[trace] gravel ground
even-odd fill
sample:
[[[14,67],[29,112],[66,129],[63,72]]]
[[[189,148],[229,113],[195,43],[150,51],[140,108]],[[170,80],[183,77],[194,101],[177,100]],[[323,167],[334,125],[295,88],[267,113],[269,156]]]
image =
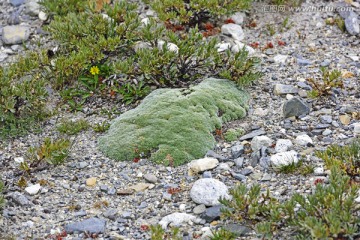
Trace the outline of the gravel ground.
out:
[[[220,181],[230,188],[241,181],[250,186],[256,183],[260,184],[263,190],[269,189],[272,194],[280,199],[287,199],[294,193],[311,193],[316,177],[327,177],[321,160],[313,156],[313,151],[322,149],[331,144],[345,144],[356,135],[356,128],[359,124],[359,118],[352,114],[360,111],[360,69],[360,38],[340,30],[336,25],[325,25],[325,19],[339,17],[337,11],[265,12],[260,10],[265,3],[256,2],[254,8],[245,17],[243,25],[245,37],[242,42],[254,46],[259,43],[254,54],[262,58],[261,69],[265,74],[259,81],[248,89],[252,97],[249,114],[246,118],[229,124],[224,128],[242,127],[247,133],[262,129],[273,144],[279,139],[290,139],[294,145],[290,148],[302,155],[304,160],[315,166],[316,173],[306,176],[280,174],[257,163],[256,156],[243,153],[239,159],[233,146],[246,145],[243,139],[229,143],[219,139],[215,149],[209,155],[218,159],[220,163],[217,167],[195,176],[189,176],[187,165],[174,168],[155,165],[145,159],[136,162],[119,162],[106,158],[97,148],[97,139],[101,134],[95,132],[91,129],[72,137],[72,145],[69,159],[65,164],[33,173],[29,179],[28,185],[37,184],[41,179],[43,184],[38,193],[31,195],[17,186],[19,175],[18,164],[15,160],[22,157],[26,159],[29,146],[39,145],[45,137],[58,137],[59,133],[55,128],[61,119],[77,119],[84,118],[92,124],[104,121],[108,118],[104,112],[114,107],[99,100],[80,113],[69,113],[63,111],[47,120],[41,133],[28,135],[0,144],[0,167],[1,177],[7,187],[5,194],[7,202],[0,219],[0,237],[12,236],[18,239],[49,239],[50,235],[62,230],[69,224],[91,218],[106,220],[106,225],[102,233],[98,234],[98,239],[149,239],[149,232],[142,229],[144,225],[157,224],[163,217],[175,212],[183,212],[195,216],[192,222],[181,224],[181,230],[185,235],[206,237],[207,231],[225,223],[218,221],[207,221],[200,214],[205,206],[195,203],[190,195],[190,189],[198,179],[211,177]],[[29,27],[30,37],[24,44],[28,49],[37,48],[38,42],[43,46],[53,46],[42,29],[42,20],[28,12],[28,1],[15,7],[11,3],[22,1],[0,1],[0,29],[15,23]],[[313,100],[306,97],[306,90],[310,87],[305,79],[319,75],[319,66],[328,66],[332,69],[338,69],[352,77],[344,78],[344,89],[336,89],[331,96]],[[284,118],[282,105],[292,98],[298,98],[309,105],[310,113],[302,115],[298,118]],[[14,57],[24,51],[23,45],[7,45],[0,41],[0,58],[4,58],[0,64],[6,64],[14,60]],[[339,1],[305,1],[302,6],[336,6]],[[274,91],[276,84],[285,84],[287,89],[295,87],[290,93]],[[300,145],[297,136],[307,134],[312,142],[305,145]],[[68,234],[67,239],[82,239],[88,237],[85,233]],[[278,233],[277,239],[293,239],[289,232]],[[180,188],[181,191],[172,195],[167,193],[169,188]],[[354,1],[353,11],[358,14],[360,1]],[[249,235],[243,238],[256,239],[256,234],[249,229]],[[122,113],[128,109],[118,104],[117,110]],[[269,146],[268,155],[275,155],[275,150]],[[270,37],[268,23],[276,33]],[[273,43],[273,48],[263,49],[269,42]],[[288,27],[283,27],[284,18],[288,18]],[[91,185],[89,178],[96,178],[96,183]],[[233,172],[243,174],[235,177]],[[58,99],[54,96],[54,104]],[[244,174],[245,178],[239,180]],[[137,190],[130,191],[132,187]]]

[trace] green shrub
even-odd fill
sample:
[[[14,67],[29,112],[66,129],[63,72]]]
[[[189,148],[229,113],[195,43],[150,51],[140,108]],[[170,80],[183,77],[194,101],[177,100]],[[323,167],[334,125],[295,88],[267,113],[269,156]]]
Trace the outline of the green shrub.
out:
[[[179,228],[173,227],[170,231],[166,232],[158,223],[158,225],[154,225],[150,226],[151,236],[151,240],[165,240],[163,239],[179,240],[183,238],[179,236],[180,234]]]
[[[220,16],[224,16],[230,15],[236,12],[249,8],[252,1],[250,0],[230,0],[226,1],[222,0],[192,0],[188,1],[180,0],[145,0],[144,3],[150,4],[151,8],[157,12],[159,18],[163,21],[167,21],[169,20],[176,24],[183,24],[192,27],[199,25],[206,22],[210,19],[214,19],[217,20]]]
[[[5,204],[5,199],[2,193],[3,193],[4,189],[4,184],[0,179],[0,209],[2,209],[2,208]]]
[[[19,58],[18,62],[6,67],[0,67],[0,137],[9,137],[24,133],[29,130],[36,128],[37,125],[46,115],[44,108],[46,102],[47,92],[45,88],[45,81],[44,79],[47,73],[35,70],[42,64],[47,64],[48,60],[44,53],[35,53],[35,52]]]
[[[269,191],[265,194],[261,194],[260,185],[253,185],[249,189],[243,184],[236,187],[229,192],[234,197],[230,200],[223,199],[219,201],[227,207],[222,210],[224,216],[232,218],[233,220],[247,223],[265,238],[270,239],[274,238],[274,233],[278,232],[283,228],[290,228],[294,233],[293,235],[294,239],[332,239],[341,238],[352,239],[359,234],[360,228],[360,220],[358,214],[360,209],[355,200],[360,189],[359,185],[355,184],[351,184],[350,178],[335,167],[332,167],[329,184],[318,182],[312,195],[303,195],[296,193],[288,200],[282,203],[270,196]]]
[[[92,127],[95,132],[104,132],[108,130],[110,126],[110,123],[106,122],[108,121],[104,121],[101,123],[97,123]]]
[[[64,120],[57,126],[57,130],[61,133],[67,134],[70,135],[74,135],[84,130],[86,130],[88,129],[90,125],[89,124],[86,120],[82,119],[75,121],[68,120]]]
[[[248,95],[244,92],[238,89],[235,84],[227,80],[210,78],[205,80],[198,85],[187,89],[158,89],[146,97],[138,107],[123,114],[115,120],[113,122],[107,134],[99,139],[99,147],[107,156],[119,160],[132,160],[138,157],[142,154],[154,161],[160,163],[179,165],[194,159],[202,157],[210,149],[214,147],[215,141],[212,132],[221,127],[222,123],[241,118],[246,114]]]
[[[244,134],[244,129],[240,128],[237,128],[233,129],[229,129],[225,132],[224,137],[225,140],[229,142],[234,141],[236,141],[240,136]]]
[[[343,82],[341,76],[341,72],[338,70],[329,71],[326,67],[322,67],[320,68],[322,75],[321,81],[317,81],[312,78],[307,79],[311,85],[313,89],[312,90],[308,92],[309,97],[314,98],[316,98],[322,96],[331,95],[333,88],[343,88]]]
[[[65,139],[60,139],[54,140],[49,138],[45,138],[43,144],[39,147],[33,147],[29,149],[30,159],[31,159],[30,166],[28,168],[32,166],[37,165],[42,162],[45,162],[49,164],[58,165],[63,163],[67,158],[69,154],[70,142],[69,140]]]
[[[329,147],[324,151],[317,151],[316,156],[324,160],[325,164],[328,169],[332,168],[334,166],[344,171],[348,175],[352,178],[355,179],[356,176],[360,176],[360,138],[354,140],[351,144],[345,146],[333,145]]]

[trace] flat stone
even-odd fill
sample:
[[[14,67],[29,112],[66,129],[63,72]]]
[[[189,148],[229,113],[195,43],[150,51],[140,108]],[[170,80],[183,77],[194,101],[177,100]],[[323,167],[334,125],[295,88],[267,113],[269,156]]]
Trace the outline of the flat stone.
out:
[[[296,151],[292,150],[293,151],[284,152],[275,154],[270,157],[271,165],[274,167],[279,167],[289,165],[293,163],[297,163],[298,161],[298,154]]]
[[[301,100],[298,98],[295,97],[291,99],[286,101],[284,104],[283,109],[283,114],[285,118],[294,117],[292,116],[298,117],[300,116],[309,114],[310,110],[306,103],[305,103]]]
[[[237,235],[238,236],[242,236],[246,235],[251,232],[252,232],[252,229],[248,227],[238,224],[230,223],[232,224],[226,224],[224,227],[224,229]]]
[[[251,139],[255,137],[256,136],[258,136],[266,134],[266,132],[262,129],[258,129],[256,130],[255,130],[247,134],[242,136],[239,140],[241,141]]]
[[[156,176],[152,174],[148,173],[143,176],[146,181],[150,183],[156,183],[158,180]]]
[[[272,145],[273,140],[266,136],[256,136],[252,139],[251,143],[251,147],[254,153],[258,151],[263,147],[268,147]]]
[[[288,57],[288,55],[283,55],[279,54],[275,56],[274,57],[273,59],[275,63],[278,63],[285,64]]]
[[[345,19],[345,25],[346,29],[350,35],[358,35],[360,32],[360,27],[359,23],[358,16],[356,13],[352,12],[350,12],[349,17],[348,15]]]
[[[169,224],[171,224],[174,226],[178,226],[183,223],[194,221],[197,218],[194,216],[189,214],[183,213],[179,213],[175,212],[177,213],[173,213],[162,218],[160,222],[158,223],[163,227],[161,228],[166,229]]]
[[[301,58],[297,58],[297,61],[298,65],[303,66],[311,65],[312,63],[310,60]]]
[[[294,94],[298,93],[298,88],[291,85],[277,84],[274,87],[274,93],[275,95],[290,94]]]
[[[241,156],[244,152],[244,146],[242,145],[235,145],[231,147],[231,151],[232,155],[233,158],[237,158]]]
[[[232,177],[233,177],[238,180],[241,181],[245,181],[246,180],[246,176],[240,173],[232,172],[231,173]]]
[[[30,195],[35,195],[39,192],[41,188],[40,184],[34,184],[36,185],[32,185],[30,186],[25,188],[25,191]]]
[[[154,185],[153,184],[145,183],[138,183],[138,184],[130,186],[129,188],[135,190],[133,191],[139,192],[143,191],[149,188],[152,188],[150,187]]]
[[[10,4],[14,6],[15,7],[19,6],[25,2],[25,0],[10,0]]]
[[[339,118],[340,122],[344,125],[349,125],[350,121],[351,121],[351,117],[349,115],[345,114],[346,115],[340,115]]]
[[[328,115],[323,115],[319,117],[321,118],[320,119],[321,123],[326,124],[331,124],[332,122],[332,116]]]
[[[30,35],[30,28],[25,26],[18,25],[14,25],[12,26],[7,26],[3,27],[2,32],[2,39],[5,44],[9,44],[10,45],[24,43],[22,42],[27,41]]]
[[[302,135],[297,136],[295,140],[295,143],[298,145],[302,146],[306,146],[310,143],[311,144],[313,144],[313,142],[311,138],[307,135],[306,134],[302,134]]]
[[[23,206],[31,205],[32,204],[30,200],[29,202],[29,199],[25,196],[19,192],[15,192],[10,195],[10,196],[14,202],[18,205]]]
[[[207,170],[214,169],[219,163],[219,161],[215,158],[211,158],[207,157],[205,158],[194,160],[189,163],[188,164],[188,173],[191,177],[192,176],[200,172],[203,172]]]
[[[130,195],[134,193],[134,190],[132,189],[120,189],[118,190],[117,191],[117,195]]]
[[[210,178],[206,178],[204,179],[200,179],[195,182],[192,187],[190,191],[190,196],[192,200],[196,203],[201,204],[203,204],[207,206],[211,206],[219,204],[218,198],[222,197],[228,199],[230,198],[227,186],[223,183],[215,179]]]
[[[96,177],[92,177],[87,179],[86,180],[86,185],[92,187],[96,185],[97,179]]]
[[[234,161],[234,162],[237,167],[242,167],[244,162],[244,158],[242,157],[238,158],[237,157]]]
[[[197,205],[195,208],[194,206],[193,213],[197,215],[198,215],[206,211],[206,206],[204,204],[199,204],[201,205]]]
[[[109,208],[111,209],[108,209],[103,213],[104,217],[109,219],[111,220],[115,220],[116,218],[116,216],[118,212],[118,210],[113,208]]]
[[[217,206],[213,206],[206,209],[205,212],[202,213],[201,218],[207,220],[205,221],[209,223],[215,220],[219,220],[221,215],[221,211],[220,211],[223,206],[221,205],[215,205]]]
[[[81,233],[85,232],[92,233],[103,233],[105,230],[106,221],[98,218],[90,218],[83,221],[73,223],[66,225],[65,226],[65,231],[68,233],[72,233],[77,232]]]
[[[240,41],[244,39],[244,33],[241,26],[236,24],[230,23],[228,24],[224,24],[221,28],[221,33],[225,35],[231,37],[235,40],[236,40]]]

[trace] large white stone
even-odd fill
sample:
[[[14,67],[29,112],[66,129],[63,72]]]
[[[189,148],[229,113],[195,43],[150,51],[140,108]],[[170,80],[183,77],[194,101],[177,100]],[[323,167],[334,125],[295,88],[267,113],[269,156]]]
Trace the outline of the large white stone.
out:
[[[296,144],[301,146],[305,146],[309,143],[312,144],[313,142],[311,138],[307,135],[306,134],[302,134],[302,135],[297,136],[295,140],[295,142]]]
[[[228,195],[228,190],[227,186],[223,183],[215,179],[209,178],[204,178],[196,181],[193,185],[190,191],[190,196],[192,200],[196,203],[201,204],[203,204],[207,206],[213,206],[219,204],[219,201],[218,201],[220,197],[224,198],[229,199],[231,198],[229,194]]]
[[[252,139],[251,143],[251,147],[254,153],[258,151],[263,147],[268,147],[272,144],[273,140],[266,136],[256,136]]]
[[[298,154],[296,151],[292,150],[292,151],[283,152],[275,154],[270,157],[271,166],[276,167],[278,167],[292,164],[293,163],[297,163],[299,159],[298,158]]]
[[[197,218],[195,216],[188,214],[184,213],[180,213],[176,212],[177,213],[173,213],[162,218],[160,222],[159,223],[163,229],[166,229],[169,224],[171,224],[175,226],[177,226],[185,222],[188,222],[193,221]]]
[[[288,151],[290,147],[294,146],[293,145],[291,141],[292,140],[286,139],[278,139],[276,143],[275,150],[277,153],[284,152]]]
[[[235,43],[231,49],[231,50],[233,53],[237,53],[245,47],[245,50],[249,53],[247,54],[251,55],[255,54],[255,50],[251,47],[239,41],[235,40]]]
[[[230,23],[228,24],[224,24],[221,28],[221,32],[225,35],[232,37],[235,41],[236,40],[240,41],[244,39],[244,33],[241,26],[236,24]]]
[[[2,32],[2,39],[5,44],[13,45],[14,44],[19,44],[27,40],[29,40],[28,39],[30,35],[30,28],[26,26],[17,25],[13,25],[11,26],[7,26],[3,27]]]
[[[188,164],[188,172],[190,176],[192,176],[197,173],[212,169],[214,169],[219,163],[219,161],[215,158],[207,157],[205,158],[194,160],[189,163]]]
[[[226,42],[221,42],[223,43],[219,43],[214,46],[216,47],[218,52],[223,52],[227,50],[227,49],[231,49],[231,44]]]
[[[32,185],[26,188],[25,189],[26,192],[30,195],[34,195],[38,193],[41,188],[40,184],[34,184],[36,185]]]
[[[178,46],[172,43],[167,43],[167,45],[166,45],[170,52],[171,51],[177,53],[178,53],[179,48],[178,47]],[[158,47],[160,50],[163,49],[163,44],[164,46],[165,42],[166,41],[160,40],[158,42]]]
[[[244,22],[245,14],[241,12],[237,12],[230,16],[230,18],[236,23],[234,24],[238,24],[240,25]]]

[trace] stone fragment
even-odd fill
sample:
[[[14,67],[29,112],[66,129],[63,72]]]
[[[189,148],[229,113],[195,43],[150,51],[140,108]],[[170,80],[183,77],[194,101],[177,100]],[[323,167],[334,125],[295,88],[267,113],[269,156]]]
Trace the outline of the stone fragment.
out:
[[[138,183],[138,184],[130,186],[129,188],[135,190],[133,191],[139,192],[143,191],[149,188],[152,188],[150,187],[154,185],[153,184],[145,183]]]
[[[86,185],[91,187],[95,186],[96,182],[97,182],[97,178],[95,177],[91,177],[87,179],[86,180]]]
[[[354,128],[354,135],[356,136],[360,136],[360,122],[356,123],[353,124]]]
[[[158,180],[156,176],[152,174],[148,173],[143,176],[146,181],[150,183],[156,183]]]
[[[291,141],[292,140],[286,139],[278,139],[276,143],[275,150],[277,153],[284,152],[288,151],[293,145]]]
[[[307,135],[306,134],[302,134],[302,135],[297,136],[295,140],[295,143],[298,145],[302,146],[306,146],[310,143],[311,144],[313,144],[313,142],[311,138]]]
[[[212,206],[220,203],[219,202],[218,199],[221,197],[228,199],[230,198],[227,186],[223,183],[215,179],[210,178],[206,178],[204,179],[200,179],[195,182],[192,187],[190,191],[190,196],[192,200],[196,203],[201,204],[203,204],[207,206]]]
[[[176,212],[177,213],[173,213],[162,218],[160,222],[159,223],[163,229],[166,229],[169,224],[171,224],[174,226],[178,226],[183,223],[186,222],[190,222],[195,220],[196,218],[195,216],[188,214],[184,213],[180,213]]]
[[[208,157],[204,158],[191,161],[188,165],[188,173],[191,177],[192,176],[200,172],[204,172],[204,171],[212,169],[216,167],[219,163],[219,161],[215,158],[211,158]]]
[[[350,12],[349,17],[348,15],[345,19],[345,25],[346,29],[350,35],[358,35],[360,32],[360,27],[359,23],[358,16],[355,12]]]
[[[254,153],[258,151],[263,147],[268,147],[272,145],[273,140],[266,136],[256,136],[252,139],[251,143],[251,147]]]
[[[283,109],[283,114],[285,118],[294,117],[292,116],[298,117],[300,116],[309,114],[310,110],[306,103],[305,103],[301,100],[298,98],[295,97],[291,99],[286,101],[284,104]]]
[[[245,49],[248,53],[249,55],[253,55],[255,52],[255,50],[251,47],[239,41],[235,40],[235,44],[231,47],[231,51],[234,53],[238,53],[240,51],[245,48]]]
[[[229,18],[233,20],[235,24],[241,25],[244,21],[245,15],[243,12],[237,12],[230,16],[231,17]]]
[[[294,94],[298,93],[298,88],[291,85],[277,84],[274,87],[274,94],[277,95],[290,94]]]
[[[41,10],[40,9],[39,0],[26,0],[25,6],[26,10],[26,13],[32,16],[38,16]]]
[[[224,24],[221,28],[221,33],[225,35],[231,37],[235,40],[236,40],[240,41],[244,39],[244,35],[245,36],[241,26],[236,24],[230,23],[228,24]]]
[[[10,195],[10,196],[14,202],[18,205],[23,206],[31,205],[31,203],[26,196],[25,196],[19,192],[15,192]]]
[[[345,114],[346,115],[340,115],[339,119],[342,124],[345,125],[349,125],[350,121],[351,121],[351,117],[349,115]]]
[[[289,165],[293,163],[297,163],[298,161],[298,154],[296,151],[292,150],[292,151],[283,152],[275,154],[270,157],[271,165],[274,167],[279,167]]]
[[[230,224],[226,224],[224,227],[226,230],[235,234],[237,235],[235,236],[243,236],[251,232],[253,230],[250,228],[239,224],[231,223]]]
[[[206,206],[203,204],[199,204],[201,205],[196,205],[198,206],[194,207],[193,212],[194,214],[198,214],[197,215],[202,213],[206,211]]]
[[[102,219],[96,218],[91,218],[78,222],[72,223],[65,225],[65,231],[68,233],[80,232],[81,233],[85,232],[90,233],[103,233],[105,230],[106,221]]]
[[[215,220],[219,220],[221,215],[221,211],[220,211],[223,206],[221,205],[216,205],[211,207],[210,207],[205,210],[206,211],[202,213],[201,218],[207,220],[205,221],[209,223]]]
[[[274,62],[277,63],[285,64],[288,57],[287,55],[283,55],[279,54],[275,56],[274,57]]]
[[[255,137],[256,136],[258,136],[266,134],[266,132],[261,128],[262,129],[258,129],[251,132],[247,134],[242,136],[239,140],[241,141],[251,139]]]
[[[25,188],[25,191],[30,195],[35,195],[40,191],[41,187],[41,185],[39,184],[34,184],[36,185],[32,185],[30,186]]]
[[[2,28],[2,39],[5,44],[13,45],[14,44],[19,44],[25,41],[27,41],[30,35],[30,28],[26,26],[16,25],[12,25],[14,26],[6,26]]]
[[[122,196],[126,195],[130,195],[134,193],[134,190],[132,189],[121,189],[117,190],[117,195],[122,195]]]

